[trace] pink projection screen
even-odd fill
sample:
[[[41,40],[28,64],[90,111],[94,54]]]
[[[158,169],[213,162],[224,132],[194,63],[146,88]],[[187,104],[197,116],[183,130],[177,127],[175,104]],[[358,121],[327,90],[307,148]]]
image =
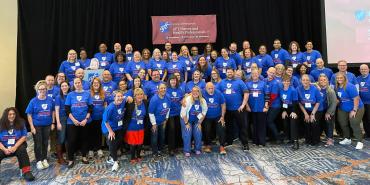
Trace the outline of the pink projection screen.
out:
[[[370,63],[370,0],[325,0],[325,9],[327,48],[328,62],[332,64],[342,59],[346,60],[350,63],[355,63],[359,64],[364,63]]]

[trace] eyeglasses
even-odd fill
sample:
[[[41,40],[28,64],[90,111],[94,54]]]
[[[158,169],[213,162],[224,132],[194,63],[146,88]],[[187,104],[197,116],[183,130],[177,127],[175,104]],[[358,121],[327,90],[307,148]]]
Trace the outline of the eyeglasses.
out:
[[[41,88],[37,90],[41,91],[45,91],[47,89],[45,88]]]

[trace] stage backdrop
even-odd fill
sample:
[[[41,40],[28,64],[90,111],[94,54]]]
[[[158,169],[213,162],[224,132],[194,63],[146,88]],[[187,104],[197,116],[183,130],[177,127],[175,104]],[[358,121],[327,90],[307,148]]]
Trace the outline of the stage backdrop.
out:
[[[216,22],[216,15],[189,15],[187,16],[152,16],[152,40],[153,44],[163,44],[167,41],[173,44],[196,43],[212,43],[216,42],[217,29]]]

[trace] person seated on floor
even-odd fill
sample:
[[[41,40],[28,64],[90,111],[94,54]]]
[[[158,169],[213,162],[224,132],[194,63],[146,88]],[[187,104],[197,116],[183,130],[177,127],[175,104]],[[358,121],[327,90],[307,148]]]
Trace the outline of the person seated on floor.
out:
[[[27,146],[26,140],[27,132],[24,120],[20,117],[18,112],[16,108],[11,107],[4,110],[3,114],[0,121],[0,164],[3,159],[9,157],[16,156],[18,160],[19,166],[22,172],[22,177],[27,181],[32,181],[36,178],[31,174],[30,160],[26,150]]]

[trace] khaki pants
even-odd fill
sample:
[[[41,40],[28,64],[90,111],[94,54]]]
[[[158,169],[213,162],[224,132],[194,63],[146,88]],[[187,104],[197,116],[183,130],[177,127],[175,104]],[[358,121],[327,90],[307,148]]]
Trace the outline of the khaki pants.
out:
[[[364,108],[362,108],[358,110],[356,116],[353,118],[349,118],[349,112],[345,112],[339,109],[338,110],[338,121],[342,130],[344,138],[350,138],[350,129],[349,127],[350,125],[353,131],[353,134],[358,141],[361,142],[363,138],[361,127],[361,124],[360,126],[364,113]],[[348,123],[349,121],[349,125]]]

